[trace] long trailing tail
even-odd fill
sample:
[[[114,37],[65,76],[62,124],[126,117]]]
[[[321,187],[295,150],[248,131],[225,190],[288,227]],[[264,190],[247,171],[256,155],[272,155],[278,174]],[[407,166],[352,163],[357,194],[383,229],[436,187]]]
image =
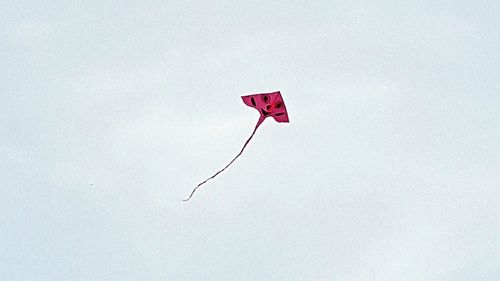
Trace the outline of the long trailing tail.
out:
[[[193,195],[200,186],[204,184],[211,179],[212,179],[222,172],[227,168],[241,155],[248,144],[256,132],[257,128],[259,127],[263,120],[259,118],[259,122],[258,122],[249,138],[246,141],[240,151],[224,168],[220,170],[212,176],[200,183],[193,189],[189,197],[188,198],[183,200],[184,201],[189,201],[192,197]]]

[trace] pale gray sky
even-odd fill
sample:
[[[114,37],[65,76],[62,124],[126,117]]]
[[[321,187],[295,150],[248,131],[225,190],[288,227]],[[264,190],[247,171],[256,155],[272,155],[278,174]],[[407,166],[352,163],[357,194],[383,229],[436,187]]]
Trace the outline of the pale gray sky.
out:
[[[0,4],[0,280],[104,280],[330,280],[351,281],[396,280],[500,281],[500,48],[500,10],[498,1],[181,1],[8,1]],[[265,121],[241,158],[225,172],[199,190],[188,204],[182,202],[194,186],[230,161],[253,129],[259,113],[241,103],[240,95],[281,90],[290,115],[290,125]]]

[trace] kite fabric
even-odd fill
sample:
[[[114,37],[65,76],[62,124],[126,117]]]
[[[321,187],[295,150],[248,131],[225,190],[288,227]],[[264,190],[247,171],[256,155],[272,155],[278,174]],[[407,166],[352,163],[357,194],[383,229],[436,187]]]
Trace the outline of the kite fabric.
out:
[[[251,135],[246,141],[240,151],[224,168],[220,170],[212,176],[197,185],[192,191],[188,198],[182,201],[189,201],[193,195],[199,187],[215,177],[222,172],[227,168],[241,155],[248,144],[253,137],[257,129],[267,117],[271,116],[278,122],[289,122],[288,114],[282,97],[280,91],[275,91],[277,92],[256,94],[244,96],[241,97],[243,101],[246,105],[254,108],[258,110],[260,114],[259,119]]]

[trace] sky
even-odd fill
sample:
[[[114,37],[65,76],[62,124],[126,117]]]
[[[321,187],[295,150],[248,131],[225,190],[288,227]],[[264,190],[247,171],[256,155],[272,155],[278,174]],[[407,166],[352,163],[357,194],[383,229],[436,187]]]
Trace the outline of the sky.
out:
[[[500,281],[500,32],[499,1],[48,1],[6,1],[0,7],[0,279],[8,281],[97,280],[337,280],[341,281],[406,280]],[[183,202],[194,186],[227,164],[239,151],[257,121],[259,113],[243,104],[239,96],[280,90],[289,112],[290,124],[265,120],[242,156],[229,169],[199,189],[190,202]]]

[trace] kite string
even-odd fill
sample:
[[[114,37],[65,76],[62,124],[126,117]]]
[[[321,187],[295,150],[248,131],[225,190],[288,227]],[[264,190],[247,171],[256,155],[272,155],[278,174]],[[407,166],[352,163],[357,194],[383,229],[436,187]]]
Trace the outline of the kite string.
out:
[[[197,185],[192,191],[189,197],[188,198],[183,200],[184,201],[189,201],[195,192],[200,186],[204,184],[211,179],[212,179],[222,172],[227,168],[241,155],[248,144],[253,137],[256,132],[256,131],[260,124],[260,121],[255,127],[252,133],[248,139],[246,141],[238,154],[233,158],[231,162],[224,167],[224,168],[220,170],[212,176],[208,178],[202,182]]]

